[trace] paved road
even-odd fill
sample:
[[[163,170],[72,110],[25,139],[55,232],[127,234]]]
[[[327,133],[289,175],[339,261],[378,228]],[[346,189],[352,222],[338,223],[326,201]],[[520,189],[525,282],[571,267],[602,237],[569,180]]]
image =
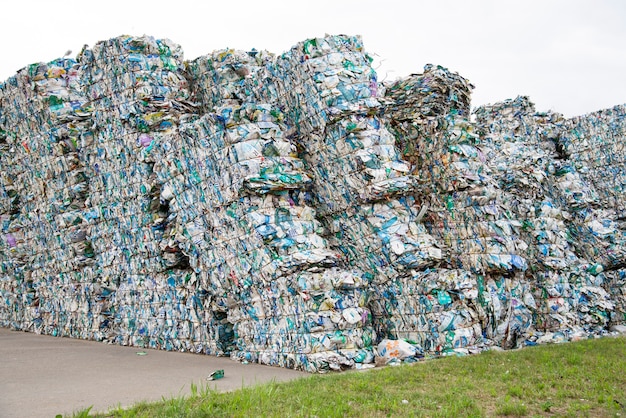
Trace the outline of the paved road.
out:
[[[238,363],[227,358],[117,346],[97,342],[38,335],[0,328],[0,418],[27,417],[53,417],[57,414],[69,414],[93,406],[92,411],[105,411],[120,406],[128,406],[143,400],[158,400],[174,396],[190,394],[191,383],[208,386],[220,391],[226,391],[274,380],[282,381],[305,377],[306,373],[275,367]],[[224,378],[213,381],[206,380],[210,373],[221,368],[226,372]],[[146,355],[137,355],[143,351]]]

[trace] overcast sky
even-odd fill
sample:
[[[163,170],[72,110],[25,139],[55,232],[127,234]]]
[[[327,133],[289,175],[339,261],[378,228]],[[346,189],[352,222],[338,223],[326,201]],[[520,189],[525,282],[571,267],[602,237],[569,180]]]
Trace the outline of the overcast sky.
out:
[[[48,61],[61,56],[69,49],[74,58],[84,44],[93,45],[98,41],[124,34],[168,38],[182,46],[187,60],[226,47],[250,50],[254,47],[281,53],[305,38],[334,34],[362,35],[367,52],[376,58],[374,65],[381,79],[391,80],[421,71],[426,63],[442,65],[469,79],[474,85],[473,106],[495,102],[521,95],[529,95],[539,111],[554,110],[571,117],[626,102],[626,0],[525,0],[521,1],[491,0],[377,0],[312,0],[306,1],[246,0],[199,1],[177,0],[132,1],[4,0],[0,2],[2,18],[0,29],[2,42],[0,66],[0,80],[4,80],[21,68],[33,62]]]

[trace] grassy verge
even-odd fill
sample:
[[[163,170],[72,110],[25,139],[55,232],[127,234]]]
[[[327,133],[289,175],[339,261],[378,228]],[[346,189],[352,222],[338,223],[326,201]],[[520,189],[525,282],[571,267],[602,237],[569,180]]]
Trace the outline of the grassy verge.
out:
[[[566,344],[532,347],[521,350],[504,352],[491,351],[475,356],[442,358],[410,365],[324,375],[315,375],[287,383],[275,383],[248,388],[228,393],[220,393],[204,388],[192,388],[192,396],[185,398],[175,398],[156,403],[143,403],[126,410],[115,410],[101,417],[249,417],[253,416],[276,417],[395,417],[414,416],[418,417],[499,416],[584,416],[593,417],[626,416],[626,337],[589,340]]]

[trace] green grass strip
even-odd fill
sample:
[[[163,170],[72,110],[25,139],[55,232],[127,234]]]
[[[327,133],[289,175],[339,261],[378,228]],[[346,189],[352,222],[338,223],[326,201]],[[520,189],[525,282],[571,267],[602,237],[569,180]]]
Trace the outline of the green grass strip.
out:
[[[207,388],[192,387],[192,396],[168,399],[155,403],[142,403],[125,410],[114,410],[98,417],[478,417],[505,416],[626,417],[626,337],[587,340],[565,344],[540,346],[511,351],[491,351],[472,356],[439,358],[408,365],[312,376],[285,383],[269,383],[222,394]],[[87,416],[88,409],[73,416]]]

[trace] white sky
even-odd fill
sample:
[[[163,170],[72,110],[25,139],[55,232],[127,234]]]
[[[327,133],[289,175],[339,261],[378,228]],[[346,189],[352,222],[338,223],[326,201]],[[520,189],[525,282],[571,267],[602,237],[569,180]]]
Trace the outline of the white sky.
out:
[[[528,94],[539,111],[554,110],[571,117],[626,102],[626,1],[618,0],[429,0],[312,0],[308,1],[248,0],[197,1],[184,0],[153,1],[0,0],[1,40],[0,80],[4,80],[29,63],[54,60],[70,49],[74,58],[84,44],[93,45],[98,41],[124,34],[168,38],[182,46],[187,60],[226,47],[249,50],[254,47],[280,53],[306,38],[331,34],[362,35],[366,51],[377,59],[374,64],[380,78],[390,80],[421,71],[426,63],[442,65],[469,79],[475,86],[472,104],[476,106]]]

